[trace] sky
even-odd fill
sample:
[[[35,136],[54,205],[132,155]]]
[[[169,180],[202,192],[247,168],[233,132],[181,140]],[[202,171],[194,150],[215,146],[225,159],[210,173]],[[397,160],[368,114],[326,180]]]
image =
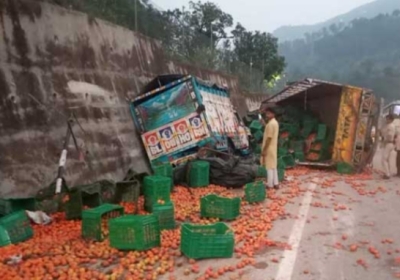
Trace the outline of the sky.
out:
[[[354,8],[366,3],[372,2],[372,0],[208,0],[220,6],[222,10],[232,15],[235,21],[239,22],[249,30],[256,30],[272,32],[280,26],[287,25],[315,24],[329,19],[336,16],[347,12]],[[150,2],[163,9],[181,8],[184,6],[188,7],[189,0],[151,0]]]

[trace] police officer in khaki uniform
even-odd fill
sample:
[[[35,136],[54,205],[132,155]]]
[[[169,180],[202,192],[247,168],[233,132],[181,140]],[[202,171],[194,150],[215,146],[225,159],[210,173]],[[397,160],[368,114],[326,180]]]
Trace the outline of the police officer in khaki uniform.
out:
[[[382,166],[385,174],[384,174],[383,178],[386,179],[390,179],[391,175],[390,164],[390,158],[392,154],[392,153],[395,149],[395,144],[394,140],[395,140],[396,129],[394,123],[394,115],[390,114],[386,116],[385,121],[386,119],[386,124],[381,131],[382,140],[383,144],[382,159]]]

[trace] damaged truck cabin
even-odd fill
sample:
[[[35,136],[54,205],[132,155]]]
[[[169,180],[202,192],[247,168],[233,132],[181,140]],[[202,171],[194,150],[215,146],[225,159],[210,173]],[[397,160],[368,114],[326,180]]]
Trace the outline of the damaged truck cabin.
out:
[[[307,79],[291,84],[279,93],[264,101],[262,107],[270,103],[276,103],[283,110],[279,116],[280,128],[280,153],[286,152],[293,156],[299,164],[321,166],[337,166],[339,172],[345,173],[362,170],[372,160],[377,144],[371,136],[371,132],[377,127],[379,121],[380,107],[380,102],[370,90],[362,88],[338,84],[319,80]]]
[[[131,112],[152,167],[169,161],[175,166],[183,163],[192,158],[196,157],[199,148],[206,145],[221,151],[234,150],[243,154],[248,152],[248,141],[246,131],[237,114],[230,100],[228,90],[223,87],[207,82],[191,76],[175,75],[166,75],[157,77],[142,89],[143,94],[134,99],[131,103]]]

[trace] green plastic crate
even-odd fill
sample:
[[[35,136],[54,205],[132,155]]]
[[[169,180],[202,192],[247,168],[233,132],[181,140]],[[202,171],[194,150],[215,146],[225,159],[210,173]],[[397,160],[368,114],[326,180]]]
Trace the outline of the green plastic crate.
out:
[[[262,131],[256,131],[256,132],[252,134],[254,138],[257,142],[261,142],[263,138],[264,135]]]
[[[294,152],[294,159],[298,161],[303,162],[305,161],[305,156],[304,152]]]
[[[86,206],[92,208],[100,206],[102,203],[101,184],[97,182],[93,184],[78,186],[77,189],[78,187],[81,191],[82,199],[83,206]]]
[[[201,211],[201,217],[206,218],[218,218],[226,220],[232,220],[240,215],[240,205],[241,201],[239,197],[233,198],[227,198],[218,196],[214,194],[210,194],[201,198],[200,205]]]
[[[246,184],[244,188],[245,196],[245,200],[250,203],[255,203],[264,201],[266,197],[266,189],[264,184],[261,180],[257,182],[251,183]]]
[[[114,203],[127,202],[131,202],[135,204],[135,210],[137,213],[138,207],[138,203],[140,192],[140,182],[137,180],[134,180],[130,181],[126,181],[118,182],[116,183],[116,187]]]
[[[295,152],[303,152],[304,150],[305,145],[305,141],[303,140],[299,140],[297,141],[291,141],[290,145],[290,149],[294,151]]]
[[[253,134],[258,131],[262,131],[264,126],[262,124],[259,120],[253,120],[249,126],[249,128]]]
[[[338,162],[336,168],[337,168],[337,172],[341,174],[351,174],[355,171],[354,170],[353,166],[348,163],[344,162]]]
[[[158,204],[154,205],[153,204],[152,213],[153,214],[158,217],[160,228],[160,230],[169,229],[174,229],[176,225],[175,222],[174,209],[174,205],[172,202],[168,202],[162,205]]]
[[[198,225],[183,223],[181,229],[181,243],[180,247],[183,254],[191,259],[221,258],[228,258],[232,257],[234,248],[234,232],[224,223],[217,223],[210,225]]]
[[[288,149],[280,147],[278,147],[278,157],[284,156],[288,154],[289,150],[288,152]]]
[[[0,226],[0,247],[2,247],[12,244],[8,233],[6,229],[2,226]]]
[[[284,157],[280,157],[278,158],[277,167],[279,169],[286,169],[286,164],[283,158]]]
[[[158,200],[162,200],[166,202],[170,201],[171,183],[171,178],[160,176],[148,176],[144,178],[144,194],[146,198],[151,198],[154,202],[154,203],[158,201]]]
[[[0,225],[7,231],[10,240],[12,244],[14,244],[25,241],[33,237],[33,230],[31,226],[30,221],[27,215],[24,210],[21,210],[10,214],[0,219]]]
[[[26,210],[35,211],[36,209],[36,202],[35,198],[23,198],[19,199],[13,198],[9,198],[11,199],[0,199],[0,216],[4,216],[17,211],[22,210]]]
[[[304,138],[308,137],[312,132],[314,132],[318,123],[317,121],[313,120],[308,120],[304,122],[303,121],[303,126],[302,133],[301,133]]]
[[[171,164],[169,163],[165,163],[157,166],[153,166],[153,172],[155,176],[160,176],[172,178],[173,176],[173,168]]]
[[[124,214],[124,208],[118,205],[108,204],[104,204],[100,206],[95,208],[82,211],[82,227],[81,229],[83,238],[97,241],[101,241],[105,238],[106,234],[105,229],[103,224],[102,226],[103,219],[109,220],[120,216]],[[107,226],[106,222],[105,226]]]
[[[261,165],[257,167],[257,173],[256,177],[259,178],[266,178],[267,176],[267,171],[265,167]]]
[[[286,168],[290,168],[295,166],[295,161],[294,157],[290,154],[289,154],[282,156],[282,160],[284,161]]]
[[[282,182],[284,180],[285,174],[285,169],[279,169],[278,167],[278,178],[279,182]]]
[[[97,182],[100,186],[100,193],[101,203],[114,203],[115,200],[116,184],[114,181],[110,180],[102,180]]]
[[[319,124],[317,130],[317,135],[316,140],[320,141],[324,140],[327,136],[327,126],[324,124]]]
[[[147,250],[161,245],[160,229],[159,224],[158,217],[152,214],[153,215],[126,215],[109,221],[110,238],[110,246],[120,250]]]
[[[73,189],[72,189],[67,193],[68,199],[65,203],[64,209],[65,209],[66,218],[69,220],[76,219],[80,219],[82,215],[83,205],[81,191],[80,189],[75,188]]]
[[[279,132],[287,132],[291,135],[294,135],[298,133],[299,129],[299,128],[296,124],[284,123],[280,123],[279,126]]]
[[[187,175],[188,176],[187,180],[190,187],[205,187],[209,185],[209,176],[210,166],[209,162],[205,161],[194,161],[189,164]]]

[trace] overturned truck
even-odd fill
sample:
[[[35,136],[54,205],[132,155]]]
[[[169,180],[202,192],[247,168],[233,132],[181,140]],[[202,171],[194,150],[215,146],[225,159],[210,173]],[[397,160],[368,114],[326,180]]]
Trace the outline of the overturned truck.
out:
[[[344,166],[348,171],[343,173],[360,171],[371,162],[377,146],[371,134],[378,125],[380,112],[380,100],[376,98],[371,90],[314,79],[307,79],[292,83],[279,93],[263,101],[261,108],[271,103],[277,104],[282,109],[282,113],[279,117],[280,125],[280,151],[286,148],[295,154],[305,154],[297,159],[299,165],[331,166],[338,166],[338,170]]]

